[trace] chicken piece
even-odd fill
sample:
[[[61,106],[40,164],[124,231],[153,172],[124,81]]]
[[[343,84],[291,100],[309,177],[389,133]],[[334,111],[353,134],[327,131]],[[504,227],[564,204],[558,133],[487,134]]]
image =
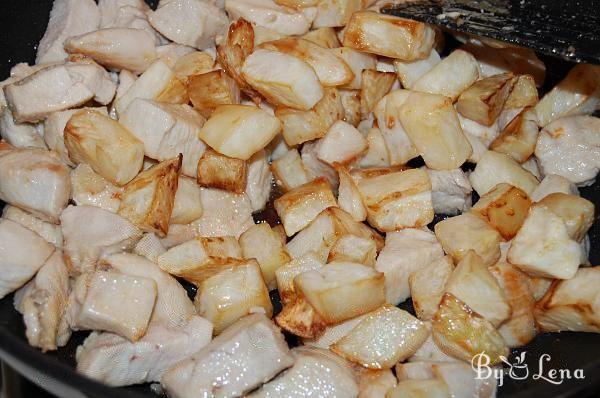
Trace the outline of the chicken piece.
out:
[[[487,151],[490,145],[500,133],[499,127],[499,123],[495,123],[488,127],[480,124],[457,113],[461,128],[464,134],[472,148],[472,153],[468,159],[469,162],[474,163],[478,163],[482,157]]]
[[[580,268],[574,276],[568,280],[554,281],[546,294],[536,305],[534,312],[536,323],[542,332],[578,331],[599,333],[600,329],[598,320],[600,312],[597,288],[595,287],[600,279],[600,267]]]
[[[432,48],[434,40],[435,32],[430,26],[424,23],[369,11],[361,11],[353,14],[348,22],[344,35],[343,45],[357,50],[406,61],[411,61],[424,58],[428,55]]]
[[[445,384],[449,395],[444,396],[458,397],[496,398],[497,380],[495,377],[484,378],[478,376],[477,372],[473,370],[472,366],[461,362],[453,362],[451,363],[444,363],[434,364],[432,368],[435,378]]]
[[[0,270],[2,270],[0,278],[0,299],[21,287],[35,275],[53,253],[55,248],[40,236],[31,230],[23,226],[16,222],[6,219],[0,219],[0,241],[2,244],[0,247]]]
[[[137,242],[133,250],[133,253],[142,256],[155,263],[158,263],[158,257],[166,252],[166,248],[162,245],[161,241],[155,234],[150,232],[151,233],[145,233],[141,239]]]
[[[323,319],[328,324],[334,324],[364,314],[377,308],[385,302],[385,288],[384,274],[377,271],[370,267],[354,263],[334,262],[318,269],[304,272],[294,279],[294,283],[301,294]]]
[[[428,72],[441,61],[441,59],[438,53],[435,49],[431,49],[427,58],[410,61],[406,61],[398,59],[394,60],[393,64],[399,79],[403,87],[410,90],[414,85],[422,76]]]
[[[335,168],[338,173],[340,183],[338,190],[338,203],[340,208],[350,214],[355,220],[360,222],[365,220],[367,217],[367,211],[363,203],[357,186],[351,175],[344,166],[337,164],[336,163]]]
[[[519,231],[513,240],[507,256],[509,262],[530,275],[562,279],[569,279],[574,276],[580,264],[584,263],[584,259],[578,243],[569,236],[567,227],[563,219],[543,204],[535,204],[530,207],[528,215]]]
[[[552,193],[538,202],[539,205],[543,205],[547,207],[564,221],[569,237],[578,242],[582,242],[585,238],[588,232],[595,220],[595,208],[593,203],[588,200],[575,195],[571,195],[562,193]]]
[[[152,26],[167,38],[177,43],[186,45],[200,49],[211,47],[214,43],[215,37],[219,35],[225,35],[228,24],[227,15],[215,5],[207,1],[195,0],[170,0],[168,1],[161,1],[156,11],[149,13],[149,20]]]
[[[453,101],[457,99],[460,94],[479,79],[479,67],[476,59],[469,52],[458,49],[443,59],[415,82],[412,88],[414,90],[432,94],[443,95],[452,99]]]
[[[171,397],[200,397],[205,395],[217,398],[238,397],[268,381],[283,370],[293,365],[294,360],[280,331],[271,321],[261,314],[254,314],[241,319],[227,329],[191,358],[183,361],[172,367],[161,377],[161,385]]]
[[[216,151],[226,156],[243,160],[247,160],[254,154],[265,147],[281,131],[281,125],[278,119],[258,107],[247,105],[221,105],[215,109],[198,134],[199,137]]]
[[[340,89],[338,91],[340,95],[342,105],[344,109],[344,113],[341,120],[357,128],[361,122],[361,95],[360,90]],[[372,90],[379,90],[381,87],[371,87]],[[372,117],[371,113],[366,115],[367,118]],[[374,95],[372,92],[370,95]]]
[[[528,195],[532,193],[539,184],[539,182],[535,176],[525,169],[511,157],[505,154],[493,151],[487,151],[480,159],[474,171],[470,174],[469,179],[474,189],[480,196],[484,195],[500,183],[507,183],[521,189]]]
[[[271,195],[271,191],[273,183],[273,175],[269,166],[267,151],[263,149],[255,153],[248,161],[245,192],[251,203],[253,212],[258,212],[264,210]]]
[[[481,257],[485,265],[490,266],[496,263],[500,257],[500,243],[502,238],[498,231],[481,218],[473,213],[465,213],[455,217],[448,218],[436,224],[434,228],[436,236],[444,249],[444,251],[453,257],[455,263],[460,262],[467,254],[471,250]]]
[[[484,352],[489,356],[491,366],[499,364],[502,356],[507,357],[509,350],[502,337],[490,322],[474,311],[463,302],[449,293],[444,293],[439,308],[432,320],[432,332],[434,340],[439,347],[447,354],[466,361],[471,361],[474,355]]]
[[[46,32],[37,47],[36,63],[40,64],[63,61],[67,56],[63,46],[65,40],[70,37],[92,31],[98,29],[101,17],[100,12],[96,4],[93,0],[56,0],[53,4]]]
[[[585,64],[580,64],[573,67],[564,79],[543,97],[534,108],[537,115],[538,123],[540,127],[544,127],[556,120],[563,117],[575,115],[585,115],[592,114],[600,102],[600,79],[598,76],[600,69],[597,65]]]
[[[150,325],[146,334],[138,341],[132,342],[120,336],[110,333],[92,333],[76,350],[77,371],[82,374],[111,386],[122,386],[160,381],[163,373],[179,362],[189,357],[190,353],[197,352],[210,342],[212,335],[212,325],[206,320],[198,316],[193,316],[186,324],[176,328],[167,327],[159,323]]]
[[[292,303],[297,297],[296,288],[294,284],[294,278],[304,272],[321,268],[324,264],[320,260],[314,252],[309,252],[295,259],[294,259],[278,268],[275,272],[277,287],[283,305]]]
[[[170,225],[175,224],[187,224],[201,217],[203,212],[201,197],[201,188],[194,180],[188,177],[180,176],[178,182],[171,215],[169,222]]]
[[[555,174],[547,174],[542,180],[535,190],[531,193],[530,197],[533,202],[538,202],[547,196],[553,193],[563,193],[571,195],[579,195],[579,192],[576,186],[566,178]]]
[[[252,216],[252,207],[249,199],[246,194],[235,194],[225,191],[207,188],[201,188],[201,203],[203,208],[203,212],[200,218],[192,222],[192,226],[199,236],[208,237],[233,236],[237,238],[244,232],[254,224]]]
[[[377,59],[375,55],[359,51],[349,47],[339,47],[331,50],[334,54],[341,58],[350,68],[354,75],[354,79],[349,83],[341,87],[346,89],[359,90],[362,86],[362,71],[369,69],[376,69]]]
[[[410,294],[417,317],[422,320],[430,320],[434,315],[438,308],[439,303],[454,269],[454,265],[450,256],[442,256],[434,259],[411,272],[408,279]]]
[[[337,207],[336,201],[329,184],[324,178],[318,178],[306,184],[297,187],[275,200],[274,205],[275,209],[283,224],[288,237],[292,236],[297,232],[303,229],[314,220],[321,211],[330,207]]]
[[[496,120],[500,114],[516,80],[512,73],[504,73],[480,79],[460,94],[457,101],[456,108],[462,115],[483,125],[488,126],[492,125]]]
[[[326,321],[304,297],[300,296],[289,303],[283,306],[281,312],[276,316],[275,321],[277,325],[287,332],[298,337],[305,339],[317,338],[323,332],[326,327]]]
[[[204,118],[188,105],[168,104],[139,98],[132,101],[125,113],[120,113],[120,122],[135,136],[144,143],[145,155],[151,158],[161,161],[183,154],[182,172],[185,176],[196,178],[197,174],[198,161],[204,152],[206,145],[197,137],[204,123]]]
[[[318,28],[325,28],[342,27],[346,25],[353,13],[363,8],[363,3],[355,0],[343,0],[339,1],[331,0],[321,0],[316,6],[316,14],[312,25],[313,29]]]
[[[558,119],[545,126],[539,135],[535,149],[535,155],[539,161],[542,171],[544,175],[555,174],[566,178],[573,183],[579,186],[592,185],[600,169],[600,118],[588,116],[571,116]]]
[[[442,95],[415,92],[408,96],[398,111],[398,118],[417,151],[423,158],[427,166],[432,169],[447,170],[460,167],[472,154],[472,148],[467,139],[464,135],[456,112],[450,99]]]
[[[207,149],[198,161],[198,174],[197,178],[198,184],[203,187],[220,189],[229,191],[235,193],[240,194],[244,192],[246,186],[247,170],[247,164],[244,160],[228,157],[210,149]]]
[[[428,337],[415,353],[403,364],[399,362],[396,366],[396,373],[398,377],[398,380],[427,378],[431,374],[425,369],[419,369],[422,361],[429,363],[440,362],[461,362],[460,360],[448,355],[442,351],[435,342],[432,335],[430,333]],[[424,322],[430,332],[431,331],[431,322]],[[434,313],[434,315],[439,304],[438,300]],[[416,373],[423,373],[421,378],[415,376],[421,376]],[[442,296],[440,295],[440,302]]]
[[[519,347],[529,343],[534,338],[537,333],[533,312],[535,304],[535,299],[529,285],[529,277],[520,271],[516,267],[505,262],[499,262],[488,270],[493,274],[504,293],[512,311],[510,318],[499,327],[498,330],[506,342],[509,347]]]
[[[297,149],[294,148],[289,150],[282,156],[272,161],[271,166],[277,185],[281,186],[285,193],[310,181],[310,177],[304,166]]]
[[[319,28],[315,28],[314,26],[311,30],[302,36],[303,39],[310,41],[324,48],[329,49],[336,48],[342,46],[337,36],[336,30],[330,27]],[[319,12],[317,10],[317,19]]]
[[[9,205],[5,205],[2,211],[2,218],[13,221],[31,230],[39,235],[58,249],[62,249],[63,243],[63,238],[61,226],[42,220],[27,212],[17,207]]]
[[[46,261],[32,280],[15,295],[15,305],[17,310],[22,313],[26,329],[25,333],[31,346],[38,347],[44,352],[55,350],[66,343],[70,335],[70,331],[65,322],[64,318],[69,292],[69,281],[68,270],[63,260],[63,253],[57,249]]]
[[[367,148],[368,143],[361,133],[351,125],[341,120],[334,123],[329,129],[323,138],[318,141],[316,145],[317,157],[322,161],[332,166],[336,163],[343,164],[348,164],[360,156]]]
[[[366,138],[368,145],[368,149],[360,159],[358,165],[360,168],[383,167],[389,167],[391,164],[389,155],[384,136],[379,128],[369,128]]]
[[[108,112],[106,107],[99,107],[91,108],[86,107],[79,109],[74,109],[56,112],[54,112],[47,117],[44,122],[44,132],[43,137],[46,144],[49,149],[57,153],[60,157],[62,162],[72,167],[76,166],[71,160],[64,142],[64,131],[67,123],[74,114],[84,110],[93,110],[102,114],[108,117]]]
[[[114,185],[92,170],[92,169],[87,163],[81,163],[75,169],[71,171],[71,199],[78,205],[87,205],[99,207],[114,213],[117,212],[121,202],[122,189]]]
[[[144,155],[144,144],[118,122],[93,110],[83,110],[74,114],[67,123],[64,132],[64,144],[68,151],[71,161],[76,164],[85,163],[89,164],[94,171],[112,183],[121,186],[131,181],[138,173],[142,167]]]
[[[444,291],[450,293],[486,319],[496,327],[511,317],[511,308],[502,289],[481,258],[473,251],[469,251],[457,264],[446,284]]]
[[[327,326],[320,335],[314,338],[304,338],[302,341],[305,346],[312,346],[324,349],[329,349],[334,344],[349,333],[364,319],[370,314],[368,313],[357,317],[346,320],[337,324]]]
[[[411,356],[423,343],[429,334],[426,325],[405,311],[392,306],[386,305],[368,314],[357,326],[331,346],[331,350],[345,358],[362,366],[373,369],[388,369],[393,367],[397,362],[402,361]]]
[[[471,208],[471,194],[473,190],[465,173],[459,168],[451,170],[434,170],[424,167],[425,170],[429,176],[432,186],[432,201],[435,214],[454,215],[467,211]]]
[[[101,267],[109,269],[113,269],[123,274],[135,277],[154,279],[157,287],[157,293],[156,302],[150,323],[150,326],[158,324],[171,328],[184,326],[196,312],[193,304],[189,298],[186,291],[177,280],[159,268],[158,265],[147,259],[137,255],[126,253],[118,253],[104,256],[101,261]]]
[[[274,290],[277,286],[276,277],[275,277],[277,269],[283,265],[288,263],[291,259],[285,247],[285,242],[282,242],[276,232],[266,223],[261,223],[253,226],[246,231],[240,236],[239,240],[244,259],[256,259],[260,267],[263,278],[269,290]]]
[[[213,70],[215,63],[213,56],[205,51],[196,51],[183,55],[176,60],[173,70],[176,76],[180,79],[189,82],[189,80],[192,76],[204,74]]]
[[[360,237],[349,234],[338,238],[331,248],[327,261],[330,262],[352,262],[375,267],[377,252],[376,243],[370,239]]]
[[[397,81],[397,77],[395,72],[384,72],[377,70],[363,70],[361,80],[361,90],[353,98],[360,102],[359,112],[356,112],[356,126],[360,122],[361,116],[368,116],[369,113],[373,111],[378,102],[390,91]],[[346,120],[350,119],[347,115]]]
[[[158,59],[165,63],[166,65],[174,71],[175,66],[179,60],[188,55],[197,51],[194,48],[186,45],[169,42],[169,43],[161,45],[156,48]],[[213,60],[213,66],[214,64],[214,53],[211,57]],[[205,51],[209,51],[208,47]],[[210,47],[214,50],[214,48]],[[182,82],[186,80],[184,79]]]
[[[378,398],[385,397],[386,392],[397,385],[397,380],[394,374],[391,370],[373,370],[364,368],[359,366],[355,366],[354,371],[359,387],[359,393],[357,398]]]
[[[391,232],[386,235],[385,245],[379,255],[375,266],[376,270],[385,274],[386,294],[386,300],[388,304],[397,305],[410,297],[409,278],[413,272],[444,256],[443,251],[434,234],[426,228],[422,229],[407,228],[399,231]]]
[[[71,37],[65,42],[65,50],[71,53],[80,54],[88,56],[107,68],[120,70],[125,69],[130,71],[137,75],[143,73],[156,59],[156,54],[155,41],[154,37],[147,32],[139,29],[127,28],[105,28],[80,35]]]
[[[116,80],[101,66],[88,57],[76,54],[69,57],[69,62],[65,66],[72,77],[75,81],[82,81],[85,85],[94,95],[93,97],[94,101],[102,105],[107,105],[114,99],[117,87]]]
[[[241,69],[242,76],[253,88],[264,96],[272,105],[287,107],[300,110],[310,110],[324,95],[323,88],[316,73],[309,64],[292,55],[264,49],[258,49],[247,57]]]
[[[291,351],[294,358],[294,365],[279,376],[247,396],[251,398],[272,398],[279,397],[300,398],[315,394],[320,397],[341,398],[352,398],[357,397],[358,389],[354,376],[349,369],[333,359],[329,353],[314,349],[308,350],[303,348],[299,348]]]
[[[30,147],[46,149],[46,145],[43,140],[42,136],[38,130],[38,126],[43,126],[26,123],[15,123],[12,113],[8,107],[0,107],[0,135],[3,140],[9,144],[17,148],[25,148]]]
[[[420,227],[429,224],[433,219],[434,214],[431,191],[431,182],[426,172],[420,169],[410,169],[377,176],[364,178],[357,182],[357,186],[367,210],[367,219],[370,224],[383,232],[388,232],[403,228]]]
[[[240,104],[240,91],[235,80],[228,75],[223,69],[217,69],[200,74],[194,74],[187,79],[187,88],[190,99],[195,109],[208,115],[215,107],[220,105],[233,104]]]
[[[522,163],[530,159],[535,150],[538,133],[538,128],[535,113],[527,107],[509,123],[504,128],[500,134],[490,145],[490,149],[507,154],[518,162]]]
[[[68,203],[70,190],[69,168],[62,163],[57,155],[50,151],[33,148],[29,149],[12,149],[0,152],[0,199],[7,203],[18,207],[31,213],[42,220],[57,223],[61,213]]]
[[[63,212],[60,218],[64,237],[64,244],[65,260],[71,272],[77,275],[94,269],[99,258],[105,255],[131,249],[142,235],[140,230],[127,220],[112,212],[93,206],[81,205],[83,206],[68,206]]]
[[[325,178],[334,189],[337,187],[339,182],[337,173],[333,167],[322,161],[318,157],[318,150],[317,141],[307,142],[302,145],[301,153],[302,163],[309,176],[309,181],[318,178]]]
[[[96,271],[90,280],[86,296],[76,321],[77,329],[103,330],[118,334],[134,342],[139,340],[146,332],[155,303],[157,294],[157,286],[153,279],[131,276],[109,271]]]
[[[285,36],[300,35],[307,33],[311,25],[312,19],[309,14],[301,9],[297,10],[292,8],[281,6],[272,0],[225,0],[225,9],[232,20],[242,18],[256,25],[273,30]]]

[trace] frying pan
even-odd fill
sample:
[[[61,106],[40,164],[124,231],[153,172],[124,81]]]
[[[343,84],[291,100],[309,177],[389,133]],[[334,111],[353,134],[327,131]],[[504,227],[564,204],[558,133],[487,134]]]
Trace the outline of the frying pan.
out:
[[[513,351],[511,360],[522,352],[526,352],[525,362],[530,370],[530,378],[518,381],[505,377],[504,386],[499,389],[498,397],[534,398],[563,397],[597,397],[600,390],[600,333],[560,333],[539,335],[527,346]],[[68,345],[55,352],[44,354],[27,344],[21,315],[13,308],[13,295],[0,300],[0,358],[35,383],[61,397],[132,398],[153,397],[149,384],[124,388],[111,388],[76,373],[74,369],[76,347],[82,343],[88,333],[75,332]],[[7,77],[11,67],[19,62],[34,62],[35,48],[46,27],[52,0],[6,0],[0,2],[0,24],[2,31],[0,38],[0,79]],[[550,369],[583,369],[585,380],[566,380],[558,386],[531,376],[539,370],[539,361],[542,354],[549,354],[552,360],[543,363],[544,372]],[[543,58],[548,68],[548,87],[554,86],[572,65],[550,58]],[[600,264],[600,224],[597,219],[589,234],[592,245],[590,260],[592,264]],[[581,195],[595,203],[600,209],[600,183],[581,189]],[[274,221],[273,211],[271,207],[258,218]],[[410,310],[410,301],[400,306]]]

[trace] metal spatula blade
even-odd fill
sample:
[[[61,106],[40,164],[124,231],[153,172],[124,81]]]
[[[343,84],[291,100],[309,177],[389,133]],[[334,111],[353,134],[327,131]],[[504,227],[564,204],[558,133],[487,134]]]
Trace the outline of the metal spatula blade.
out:
[[[515,44],[546,54],[577,62],[600,63],[600,0],[594,0],[486,0],[482,1],[470,0],[415,0],[382,8],[382,12],[401,17],[413,19],[440,26],[457,31],[490,38]]]

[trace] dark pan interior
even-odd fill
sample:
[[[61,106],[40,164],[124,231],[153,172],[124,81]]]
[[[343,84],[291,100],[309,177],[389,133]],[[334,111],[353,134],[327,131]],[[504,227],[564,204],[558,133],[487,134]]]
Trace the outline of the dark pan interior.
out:
[[[506,377],[504,386],[499,389],[499,397],[568,397],[598,396],[600,381],[600,335],[588,333],[539,334],[532,343],[513,352],[513,356],[526,352],[526,362],[529,367],[530,377],[526,380],[516,381]],[[44,354],[26,344],[22,318],[14,309],[11,295],[0,301],[0,351],[13,365],[17,364],[22,369],[27,368],[26,375],[42,383],[53,380],[72,387],[90,397],[144,397],[152,396],[148,385],[113,389],[79,375],[73,370],[75,350],[88,333],[76,332],[67,346],[55,352]],[[20,62],[34,62],[35,48],[45,29],[52,0],[28,0],[0,1],[0,24],[2,31],[0,35],[0,81],[8,76],[11,67]],[[553,369],[584,369],[585,380],[566,380],[558,386],[533,376],[540,368],[539,362],[542,354],[549,354],[552,360],[543,363],[543,372]],[[548,69],[547,87],[552,87],[572,65],[554,59],[544,58]],[[597,219],[590,232],[591,247],[590,260],[592,264],[600,264],[600,224]],[[600,206],[600,183],[581,189],[582,196]],[[260,218],[273,220],[273,209],[262,214]],[[404,303],[401,307],[410,309],[410,303]]]

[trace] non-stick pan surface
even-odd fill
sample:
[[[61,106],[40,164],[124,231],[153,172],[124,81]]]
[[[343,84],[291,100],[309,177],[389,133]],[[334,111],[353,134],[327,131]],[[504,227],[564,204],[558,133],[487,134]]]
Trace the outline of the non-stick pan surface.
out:
[[[524,352],[529,374],[525,380],[513,380],[507,375],[504,379],[504,385],[499,390],[498,397],[535,398],[564,397],[597,397],[600,393],[600,335],[589,333],[559,333],[538,335],[528,346],[513,351],[511,364],[515,362],[515,358]],[[26,343],[22,318],[13,308],[13,295],[0,300],[0,357],[19,372],[58,395],[66,397],[138,398],[154,396],[149,385],[121,388],[110,388],[76,373],[74,369],[76,347],[81,344],[88,333],[75,332],[68,345],[55,352],[44,354]],[[34,62],[36,46],[46,27],[52,0],[1,0],[0,5],[0,81],[8,76],[11,67],[19,62]],[[585,380],[565,379],[558,385],[536,376],[541,371],[546,378],[551,369],[569,369],[572,376],[575,369],[582,369]],[[548,68],[548,87],[554,85],[572,65],[552,59],[544,59]],[[592,264],[600,265],[600,224],[597,220],[590,232],[592,247],[590,258]],[[600,183],[593,186],[581,189],[582,196],[594,202],[600,209]],[[522,368],[514,370],[517,376],[524,373]],[[262,216],[267,219],[272,218],[272,211]],[[544,361],[543,354],[549,354],[550,361]],[[402,307],[410,307],[409,302]]]

